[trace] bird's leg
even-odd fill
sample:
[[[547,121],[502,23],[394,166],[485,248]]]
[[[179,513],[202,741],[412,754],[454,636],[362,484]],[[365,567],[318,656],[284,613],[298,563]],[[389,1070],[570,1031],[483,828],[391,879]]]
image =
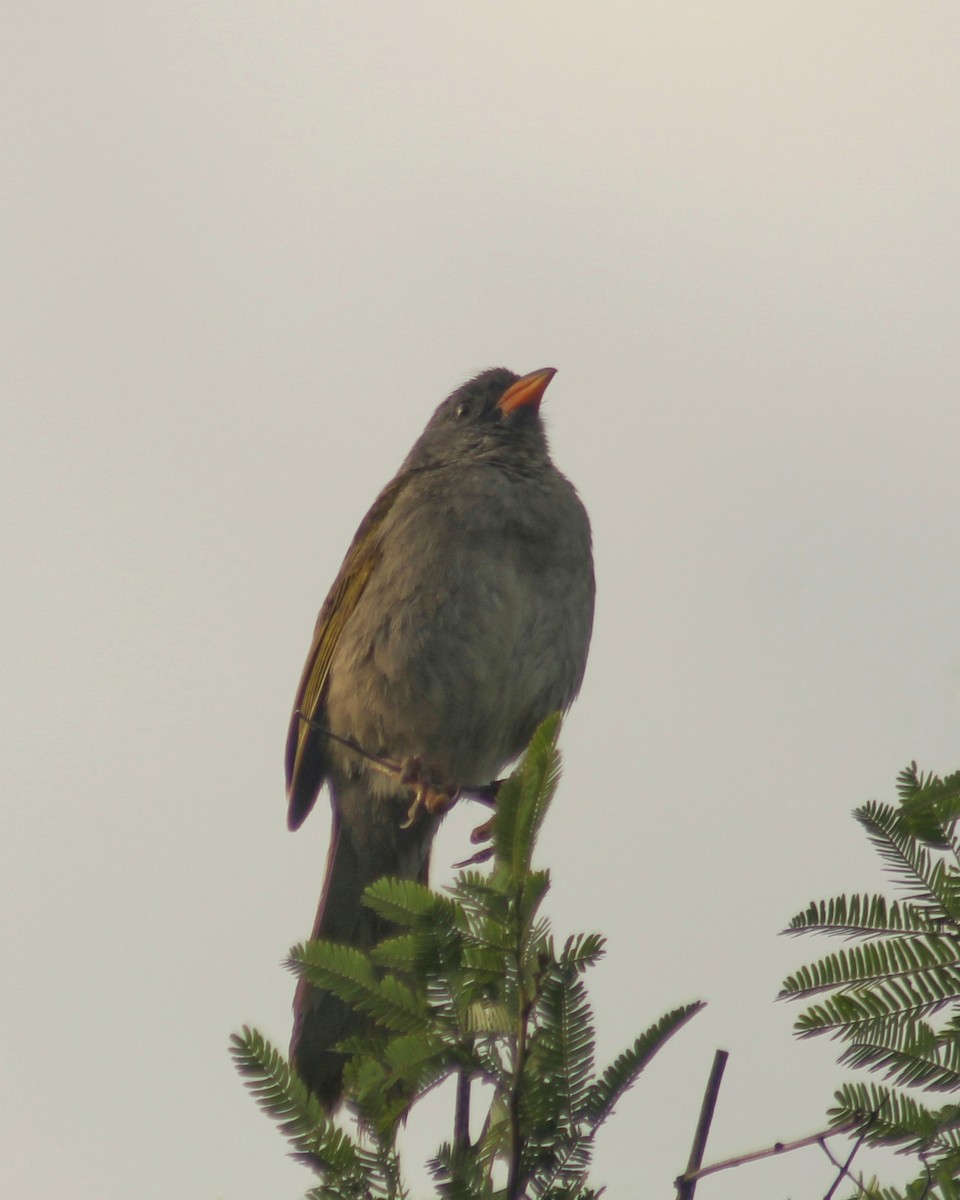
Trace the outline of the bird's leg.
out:
[[[364,748],[353,738],[339,735],[298,711],[298,718],[313,729],[350,750],[365,760],[370,769],[388,777],[413,790],[414,796],[406,819],[400,828],[409,828],[413,823],[420,809],[424,808],[430,815],[443,814],[451,808],[460,795],[460,788],[445,781],[440,781],[424,769],[421,759],[417,756],[408,756],[399,762],[388,757],[374,754]]]
[[[497,797],[504,780],[497,779],[488,784],[464,789],[464,793],[470,798],[478,801],[492,808],[496,807]],[[473,830],[471,834],[471,843],[476,844],[490,841],[495,813],[487,820]],[[479,856],[475,861],[484,861]]]
[[[431,815],[444,814],[464,795],[492,808],[496,806],[497,794],[504,781],[499,779],[486,784],[460,788],[446,781],[441,781],[425,770],[419,756],[409,756],[400,761],[372,753],[363,747],[353,738],[339,735],[299,711],[295,714],[303,722],[329,739],[342,745],[365,760],[369,768],[392,779],[413,790],[414,796],[402,828],[410,828],[422,807]],[[490,839],[492,818],[473,831],[471,839],[475,844]],[[483,857],[477,856],[476,861],[483,861]]]
[[[495,818],[495,814],[493,815],[471,832],[470,839],[471,843],[476,845],[481,843],[490,841],[492,837],[492,831]]]
[[[441,815],[447,812],[456,802],[460,794],[460,788],[446,781],[440,781],[425,769],[420,758],[416,756],[409,756],[401,762],[397,780],[403,785],[413,790],[413,800],[401,828],[408,828],[414,823],[421,808],[431,815]]]
[[[494,847],[488,846],[466,859],[462,861],[452,864],[453,869],[457,870],[489,861],[494,856]]]
[[[495,808],[499,791],[505,780],[498,779],[483,785],[472,785],[462,788],[462,794],[469,799],[473,799],[491,808]]]
[[[421,807],[432,815],[445,814],[461,796],[475,800],[492,808],[496,806],[498,792],[505,780],[498,779],[484,785],[472,785],[461,788],[439,779],[424,769],[421,759],[416,756],[410,756],[401,762],[396,769],[386,771],[397,778],[399,782],[414,789],[414,798],[402,828],[409,828]],[[493,817],[477,827],[470,836],[474,843],[490,840]],[[481,856],[475,861],[484,861]]]
[[[467,859],[453,864],[453,869],[459,869],[470,866],[481,864],[493,857],[495,851],[493,845],[486,845]],[[490,842],[492,835],[492,828],[495,817],[490,817],[488,820],[473,830],[470,839],[472,844],[477,844],[483,842]]]
[[[486,785],[464,788],[463,793],[467,798],[477,800],[493,808],[496,807],[498,792],[504,781],[499,779]],[[453,864],[454,870],[487,862],[494,855],[494,847],[487,845],[465,860]],[[473,830],[470,836],[471,843],[475,845],[491,841],[495,814]]]

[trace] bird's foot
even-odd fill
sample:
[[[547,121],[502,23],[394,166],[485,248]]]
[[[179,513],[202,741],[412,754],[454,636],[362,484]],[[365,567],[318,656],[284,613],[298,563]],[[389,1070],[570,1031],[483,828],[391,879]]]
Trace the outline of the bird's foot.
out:
[[[467,867],[484,863],[490,860],[494,854],[494,847],[488,846],[462,861],[452,864],[454,870],[458,870]]]
[[[492,838],[492,832],[495,819],[495,814],[473,830],[470,836],[471,843],[476,845],[485,842],[489,842]]]
[[[493,845],[486,845],[467,859],[453,864],[453,869],[459,869],[470,866],[481,864],[490,860],[495,852]],[[471,844],[489,843],[492,838],[492,832],[495,816],[491,816],[488,820],[475,828],[470,835]]]
[[[412,826],[422,809],[432,816],[445,814],[457,802],[460,792],[458,787],[446,781],[439,780],[426,770],[418,757],[412,756],[403,760],[400,766],[398,776],[399,782],[413,791],[413,799],[401,828],[405,829]]]
[[[496,779],[487,784],[464,786],[461,790],[463,795],[470,799],[475,800],[491,808],[495,808],[499,791],[505,780],[501,779]]]

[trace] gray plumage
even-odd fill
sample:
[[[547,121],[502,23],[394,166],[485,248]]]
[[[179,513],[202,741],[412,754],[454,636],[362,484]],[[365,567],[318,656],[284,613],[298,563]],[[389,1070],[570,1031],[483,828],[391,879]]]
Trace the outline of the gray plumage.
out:
[[[330,787],[334,818],[326,880],[312,936],[368,947],[388,931],[359,900],[364,887],[385,874],[426,881],[430,846],[438,820],[422,810],[410,828],[401,828],[411,800],[411,790],[371,768],[369,762],[306,725],[299,713],[370,752],[398,761],[416,756],[434,779],[461,786],[487,784],[523,749],[538,724],[551,712],[569,707],[582,682],[592,626],[594,587],[589,520],[573,487],[551,462],[538,406],[552,369],[521,377],[493,368],[462,386],[440,405],[403,464],[362,522],[319,617],[297,697],[287,747],[289,825],[300,826],[325,781]],[[329,1107],[340,1098],[342,1059],[331,1047],[358,1027],[336,998],[302,983],[297,990],[291,1057],[306,1082]]]

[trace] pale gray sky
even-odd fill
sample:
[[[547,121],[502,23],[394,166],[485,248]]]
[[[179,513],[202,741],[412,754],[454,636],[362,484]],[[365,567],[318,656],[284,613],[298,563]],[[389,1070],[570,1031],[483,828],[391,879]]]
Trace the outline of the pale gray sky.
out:
[[[600,598],[588,681],[563,733],[567,772],[544,843],[556,931],[602,930],[610,955],[592,982],[604,1060],[674,1004],[703,997],[710,1005],[650,1070],[599,1141],[596,1176],[614,1196],[668,1196],[685,1161],[714,1047],[732,1052],[708,1158],[815,1131],[840,1075],[830,1046],[795,1044],[790,1010],[772,1002],[783,974],[820,949],[775,936],[808,899],[883,882],[849,810],[869,797],[892,797],[895,773],[912,758],[941,773],[960,767],[960,574],[957,545],[960,351],[960,8],[935,2],[522,3],[32,2],[8,11],[0,44],[5,154],[2,373],[8,410],[2,447],[4,829],[0,845],[4,1032],[0,1188],[24,1200],[64,1193],[97,1199],[295,1196],[311,1182],[232,1074],[226,1038],[245,1021],[285,1045],[293,983],[278,963],[313,921],[328,830],[322,806],[296,837],[285,832],[281,761],[286,720],[317,608],[359,520],[442,396],[481,367],[560,368],[545,405],[556,458],[579,487],[594,521]],[[703,1200],[821,1197],[833,1171],[816,1150],[702,1184]],[[434,859],[441,868],[462,856],[475,813],[455,814]],[[439,1141],[428,1119],[410,1123],[414,1149]]]

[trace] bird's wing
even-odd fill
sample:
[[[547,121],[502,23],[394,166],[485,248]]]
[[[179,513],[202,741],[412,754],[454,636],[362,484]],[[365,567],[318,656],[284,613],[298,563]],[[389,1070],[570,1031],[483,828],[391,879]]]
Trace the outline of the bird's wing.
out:
[[[297,829],[310,811],[325,778],[328,767],[324,735],[309,723],[323,723],[323,710],[331,662],[342,631],[349,620],[381,556],[381,536],[384,520],[411,476],[404,474],[394,479],[381,493],[359,527],[337,577],[320,611],[310,649],[299,684],[289,729],[286,750],[286,774],[288,801],[288,826]]]

